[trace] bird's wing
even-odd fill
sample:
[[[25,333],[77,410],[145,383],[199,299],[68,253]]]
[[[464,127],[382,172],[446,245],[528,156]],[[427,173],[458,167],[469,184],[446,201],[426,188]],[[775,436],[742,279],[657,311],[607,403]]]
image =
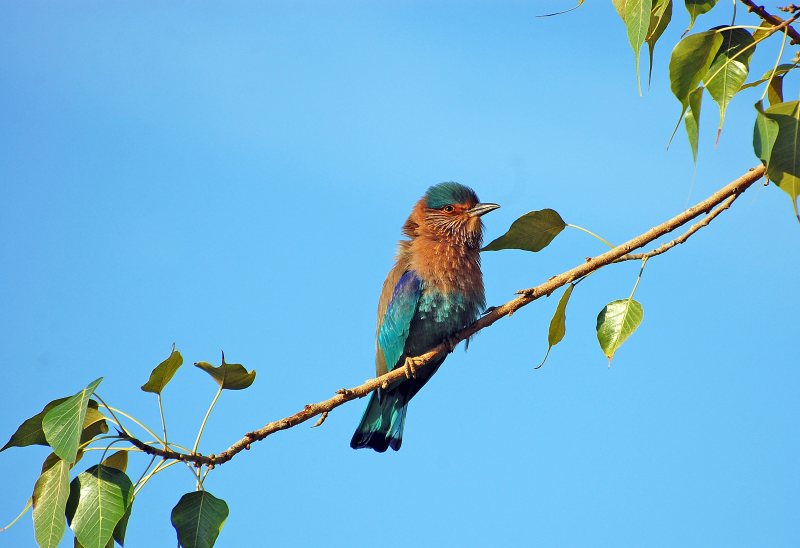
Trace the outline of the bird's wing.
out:
[[[417,310],[420,296],[422,292],[422,281],[412,269],[401,273],[393,273],[387,278],[379,305],[379,314],[376,347],[376,372],[379,376],[396,367],[403,354],[410,327]],[[396,280],[394,287],[391,283]]]

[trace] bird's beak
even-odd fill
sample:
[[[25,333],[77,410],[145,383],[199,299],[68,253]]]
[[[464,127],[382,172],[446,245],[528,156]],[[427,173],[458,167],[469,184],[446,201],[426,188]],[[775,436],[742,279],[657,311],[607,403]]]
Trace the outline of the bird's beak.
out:
[[[500,207],[498,204],[490,203],[480,203],[465,212],[472,217],[480,217],[483,215]]]

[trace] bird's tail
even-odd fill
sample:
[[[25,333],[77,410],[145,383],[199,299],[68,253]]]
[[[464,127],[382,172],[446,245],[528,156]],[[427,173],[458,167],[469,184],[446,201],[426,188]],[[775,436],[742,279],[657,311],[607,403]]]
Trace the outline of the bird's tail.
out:
[[[385,452],[389,446],[394,450],[399,450],[402,442],[402,435],[408,400],[407,395],[396,390],[389,392],[384,392],[380,395],[373,393],[360,423],[353,436],[350,445],[353,449],[370,448],[378,452]]]

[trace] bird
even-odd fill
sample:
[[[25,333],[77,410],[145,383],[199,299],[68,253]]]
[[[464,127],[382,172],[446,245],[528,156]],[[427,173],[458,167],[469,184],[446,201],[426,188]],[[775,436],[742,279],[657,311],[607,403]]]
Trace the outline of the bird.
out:
[[[408,239],[399,240],[395,264],[386,277],[379,299],[376,335],[376,376],[406,366],[406,378],[372,393],[367,407],[350,443],[353,449],[370,448],[381,453],[390,448],[400,450],[408,403],[438,370],[445,357],[439,357],[428,367],[415,372],[413,358],[442,343],[453,349],[451,337],[477,319],[485,307],[484,285],[480,265],[480,252],[483,236],[482,215],[501,207],[493,203],[481,203],[473,189],[455,182],[443,182],[430,187],[413,208],[401,231]]]

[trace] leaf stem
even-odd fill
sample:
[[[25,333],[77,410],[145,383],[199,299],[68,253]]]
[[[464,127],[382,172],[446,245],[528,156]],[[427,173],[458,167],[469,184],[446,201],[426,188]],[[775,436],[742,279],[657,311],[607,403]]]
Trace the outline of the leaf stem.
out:
[[[642,262],[638,276],[631,293],[628,299],[628,302],[632,300],[636,290],[642,277],[643,271],[645,267],[647,260],[648,262],[649,257],[645,256],[642,260]]]
[[[129,434],[118,418],[114,413],[115,409],[109,406],[108,405],[97,392],[93,392],[93,395],[97,397],[98,399],[109,412],[113,418],[115,422],[120,428],[124,434],[128,435]],[[118,410],[121,414],[126,415]]]
[[[135,423],[143,429],[159,442],[163,445],[167,445],[166,444],[165,440],[163,440],[149,428],[140,421],[132,416],[119,409],[113,408],[106,406],[112,413],[115,411]],[[124,430],[123,428],[123,432],[127,434]]]
[[[591,231],[582,227],[569,223],[567,223],[566,226],[582,231],[592,236],[602,242],[608,246],[613,249],[615,246],[609,242],[605,239]]]
[[[761,102],[767,94],[770,86],[779,66],[780,60],[784,52],[788,36],[788,32],[786,28],[783,28],[784,35],[781,47],[779,53],[772,71],[760,99]]]
[[[164,461],[158,465],[145,477],[144,477],[139,486],[135,488],[133,496],[135,497],[138,493],[154,475],[174,465],[179,463],[181,461],[174,460],[165,465],[161,465]]]
[[[165,417],[163,409],[162,397],[160,392],[157,393],[157,398],[164,436],[163,440],[165,449],[168,447],[167,429],[166,426]]]
[[[195,442],[191,453],[196,453],[205,427],[210,414],[214,407],[223,390],[221,383],[220,386],[211,403],[206,413],[202,422]]]

